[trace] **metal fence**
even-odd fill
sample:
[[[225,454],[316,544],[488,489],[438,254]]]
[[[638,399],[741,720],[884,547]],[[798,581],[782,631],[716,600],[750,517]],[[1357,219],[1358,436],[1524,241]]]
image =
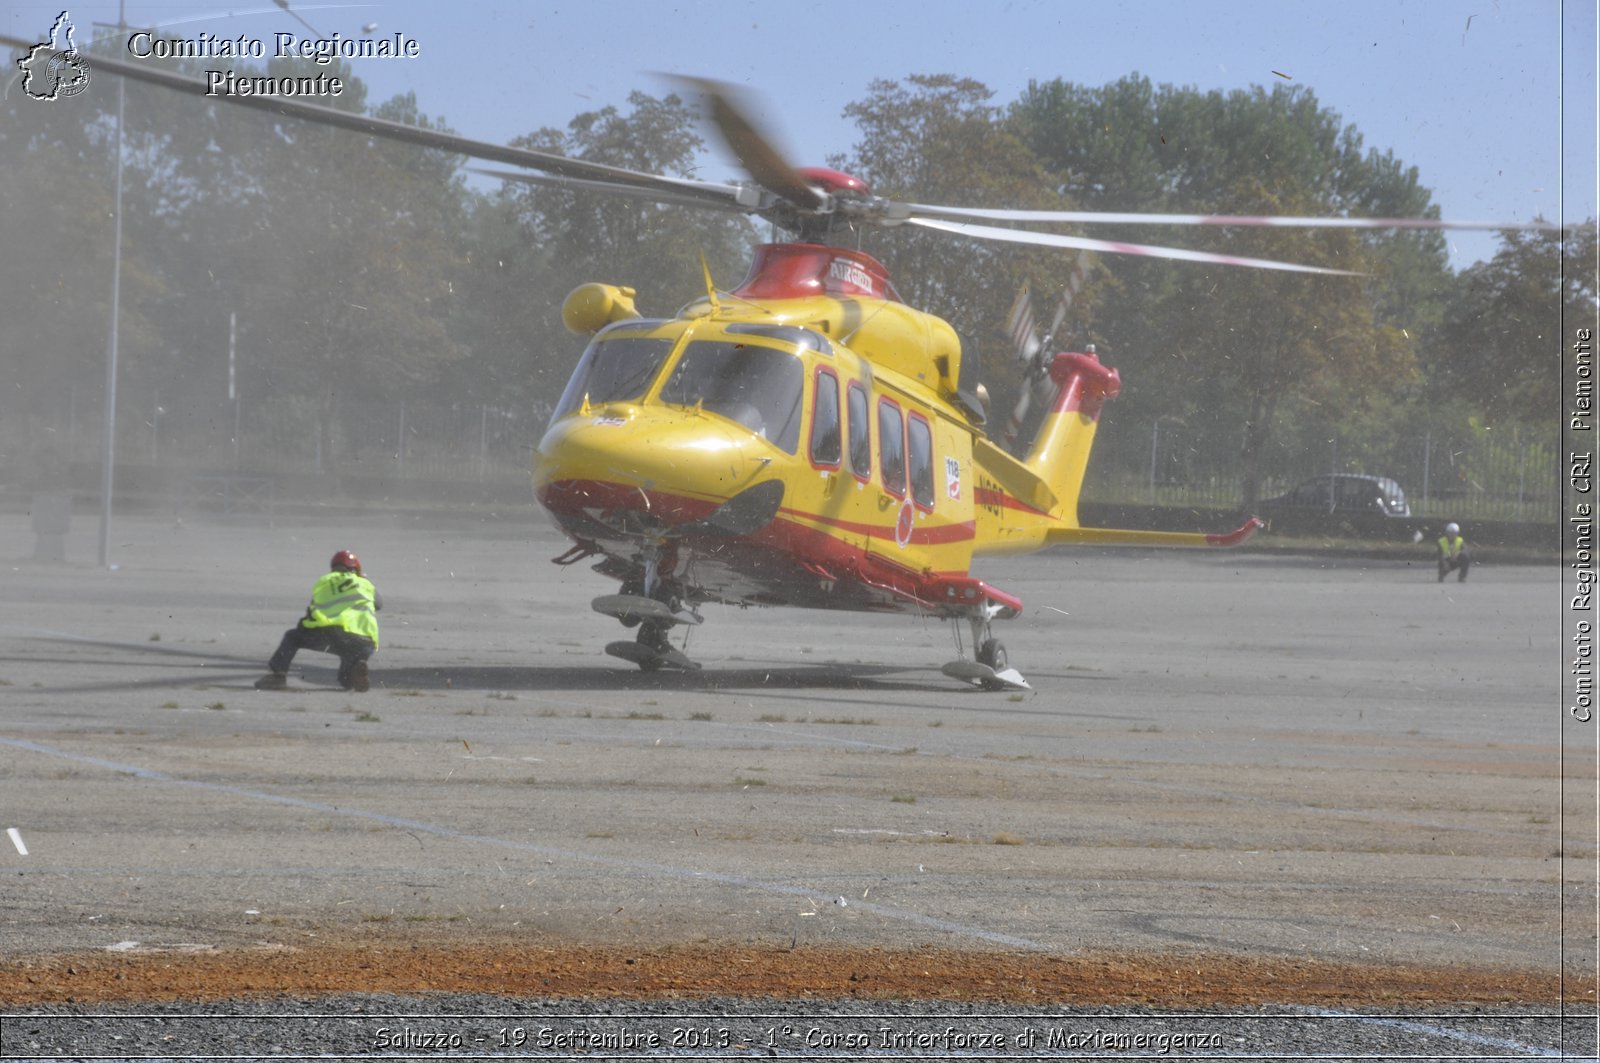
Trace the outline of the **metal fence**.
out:
[[[118,412],[116,458],[119,468],[161,469],[191,475],[299,475],[332,473],[423,479],[488,479],[527,472],[533,450],[548,421],[549,408],[365,403],[344,408],[324,432],[320,413],[311,404],[291,399],[275,399],[254,407],[218,406],[203,413],[159,407]],[[13,479],[36,480],[48,477],[50,468],[100,462],[102,454],[102,425],[76,409],[63,416],[38,415],[0,428],[0,468]]]
[[[1354,473],[1388,477],[1401,485],[1415,517],[1544,522],[1559,519],[1561,461],[1554,446],[1517,437],[1497,438],[1491,430],[1464,431],[1451,437],[1426,430],[1375,456],[1341,457],[1332,443],[1323,454],[1281,453],[1265,464],[1258,495],[1263,500],[1287,493],[1299,483],[1326,473]],[[1148,460],[1141,469],[1130,464],[1091,466],[1083,497],[1094,502],[1231,509],[1242,507],[1243,467],[1238,460],[1203,459],[1185,448],[1180,429],[1159,421],[1150,428]]]
[[[334,463],[343,471],[395,477],[437,480],[486,480],[509,476],[525,476],[550,414],[550,407],[434,406],[399,403],[386,406],[366,406],[341,417],[334,457],[324,454],[318,433],[307,431],[298,448],[302,471],[309,457],[313,472],[326,472]]]

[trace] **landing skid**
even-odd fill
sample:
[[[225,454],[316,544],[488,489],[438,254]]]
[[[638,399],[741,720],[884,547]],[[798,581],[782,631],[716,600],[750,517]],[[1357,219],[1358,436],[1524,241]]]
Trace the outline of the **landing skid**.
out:
[[[658,589],[656,550],[646,553],[643,582],[638,584],[624,583],[622,593],[597,597],[591,603],[594,610],[617,619],[626,627],[639,627],[639,633],[634,641],[618,641],[607,644],[605,650],[607,654],[633,663],[646,672],[667,668],[685,671],[699,670],[701,666],[672,645],[667,631],[678,625],[700,625],[703,618],[691,608],[674,609],[677,600],[669,595],[653,596]],[[637,589],[645,593],[628,593]]]
[[[958,659],[945,664],[941,670],[944,675],[969,683],[987,690],[1030,690],[1031,686],[1016,669],[1008,667],[999,671],[989,665],[968,659]]]
[[[629,627],[643,622],[661,627],[668,627],[680,624],[699,625],[703,619],[699,614],[688,610],[674,611],[665,603],[656,599],[639,595],[615,594],[596,597],[591,604],[594,611],[616,618]]]
[[[635,663],[642,671],[653,671],[665,668],[686,671],[700,670],[702,666],[675,648],[669,647],[656,649],[636,641],[614,641],[606,645],[605,652],[609,655]]]

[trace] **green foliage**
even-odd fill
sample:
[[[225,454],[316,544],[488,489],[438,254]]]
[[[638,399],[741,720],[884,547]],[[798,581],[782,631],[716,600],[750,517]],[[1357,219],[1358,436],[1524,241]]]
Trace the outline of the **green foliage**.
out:
[[[1559,422],[1552,415],[1552,402],[1558,397],[1564,354],[1562,322],[1593,322],[1598,294],[1595,287],[1596,227],[1592,222],[1562,231],[1508,232],[1502,235],[1502,247],[1492,260],[1471,266],[1456,279],[1444,323],[1427,348],[1427,366],[1440,394],[1480,409],[1490,422],[1518,425],[1553,436]]]
[[[468,391],[499,400],[521,394],[533,408],[549,407],[562,389],[585,339],[568,333],[561,320],[561,305],[572,288],[593,281],[635,288],[641,314],[667,317],[705,288],[699,258],[703,252],[719,287],[733,288],[742,277],[753,230],[743,219],[557,186],[508,183],[498,195],[475,200],[469,229],[472,266],[466,296],[474,309],[468,325],[473,355],[458,377]],[[610,107],[576,116],[564,131],[546,128],[514,140],[516,145],[645,172],[690,177],[702,146],[694,110],[673,94],[659,99],[638,91],[629,96],[629,113]]]
[[[1127,397],[1108,409],[1102,433],[1105,449],[1138,459],[1156,416],[1182,421],[1191,445],[1213,456],[1236,451],[1242,473],[1242,503],[1253,506],[1277,436],[1314,410],[1323,424],[1358,418],[1416,385],[1415,341],[1433,319],[1448,271],[1438,236],[1246,227],[1204,230],[1205,250],[1368,273],[1365,280],[1135,260],[1104,263],[1116,283],[1106,286],[1095,315],[1095,333],[1131,380]],[[1032,85],[1008,113],[1012,126],[1051,171],[1056,187],[1091,209],[1146,212],[1315,215],[1378,212],[1426,216],[1432,209],[1415,173],[1388,155],[1362,151],[1360,135],[1303,89],[1284,87],[1222,93],[1152,85],[1136,75],[1096,90],[1058,82]],[[1174,246],[1197,245],[1196,229],[1108,226],[1097,237]]]
[[[379,145],[329,129],[301,126],[264,140],[273,146],[274,158],[262,161],[263,187],[271,209],[258,219],[266,224],[250,238],[247,291],[255,297],[247,334],[256,366],[270,365],[270,376],[251,383],[272,390],[282,388],[319,398],[324,458],[341,456],[334,429],[344,395],[365,395],[397,400],[431,386],[466,351],[448,332],[456,282],[466,265],[453,237],[463,213],[453,158],[390,144]],[[377,116],[429,128],[437,125],[417,113],[414,99],[406,95],[376,108]]]
[[[1523,438],[1521,431],[1498,432],[1480,416],[1467,417],[1465,432],[1457,431],[1455,447],[1442,448],[1438,491],[1447,497],[1482,492],[1508,493],[1516,488],[1515,474],[1506,460],[1505,447],[1517,448],[1519,460],[1515,466],[1531,465],[1542,487],[1546,478],[1536,474],[1559,468],[1559,460],[1553,439],[1531,440]]]
[[[553,186],[515,186],[509,192],[525,238],[550,264],[541,303],[541,336],[565,342],[558,311],[567,292],[582,283],[597,281],[635,288],[641,313],[667,316],[704,289],[699,254],[704,253],[720,286],[732,288],[742,276],[750,227],[740,219],[629,198]],[[703,143],[696,131],[695,111],[674,94],[659,99],[636,91],[628,96],[632,111],[625,115],[612,106],[576,116],[564,132],[546,128],[512,142],[520,146],[644,172],[689,177]]]

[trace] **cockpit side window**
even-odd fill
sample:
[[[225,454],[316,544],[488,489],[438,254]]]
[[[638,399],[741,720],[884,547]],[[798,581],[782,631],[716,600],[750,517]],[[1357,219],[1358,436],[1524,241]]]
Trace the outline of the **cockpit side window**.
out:
[[[803,378],[802,361],[793,353],[773,348],[727,341],[698,341],[689,343],[659,394],[662,401],[673,404],[698,407],[739,423],[791,454],[797,452]]]
[[[552,424],[578,409],[586,399],[592,404],[640,399],[673,347],[676,338],[652,336],[619,336],[608,339],[603,335],[591,342],[574,372],[551,418]]]
[[[831,370],[819,367],[815,376],[813,409],[810,441],[811,461],[818,466],[837,468],[841,460],[842,436],[838,379]]]

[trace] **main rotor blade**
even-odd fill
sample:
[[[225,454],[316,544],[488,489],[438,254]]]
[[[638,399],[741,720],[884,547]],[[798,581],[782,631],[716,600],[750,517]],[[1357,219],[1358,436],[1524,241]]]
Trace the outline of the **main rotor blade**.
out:
[[[1108,253],[1172,259],[1223,265],[1337,276],[1364,276],[1357,272],[1183,249],[1134,244],[963,223],[913,217],[906,221],[910,224],[973,238],[1043,246],[1081,249]]]
[[[667,75],[701,93],[710,104],[710,116],[731,150],[744,168],[758,184],[793,204],[809,210],[822,210],[828,205],[828,197],[807,182],[759,129],[735,101],[739,91],[734,86],[709,79],[679,75]]]
[[[521,183],[574,189],[608,195],[650,200],[658,203],[735,213],[755,213],[760,207],[743,205],[738,200],[740,189],[733,186],[720,186],[726,189],[725,202],[719,202],[697,195],[686,195],[675,189],[616,185],[612,183],[548,174],[543,174],[476,167],[466,167],[470,172]]]
[[[339,110],[292,97],[264,95],[213,95],[206,82],[166,71],[97,54],[91,54],[92,68],[204,98],[420,146],[619,186],[662,189],[721,205],[730,198],[731,186],[651,174],[538,151],[501,145],[449,133]],[[0,35],[0,45],[29,49],[38,44]]]
[[[916,215],[949,219],[969,219],[1043,223],[1214,226],[1448,230],[1556,230],[1561,226],[1546,222],[1458,221],[1434,219],[1399,218],[1211,215],[1189,214],[1113,213],[1107,212],[1019,210],[950,207],[935,205],[907,203],[907,207]]]

